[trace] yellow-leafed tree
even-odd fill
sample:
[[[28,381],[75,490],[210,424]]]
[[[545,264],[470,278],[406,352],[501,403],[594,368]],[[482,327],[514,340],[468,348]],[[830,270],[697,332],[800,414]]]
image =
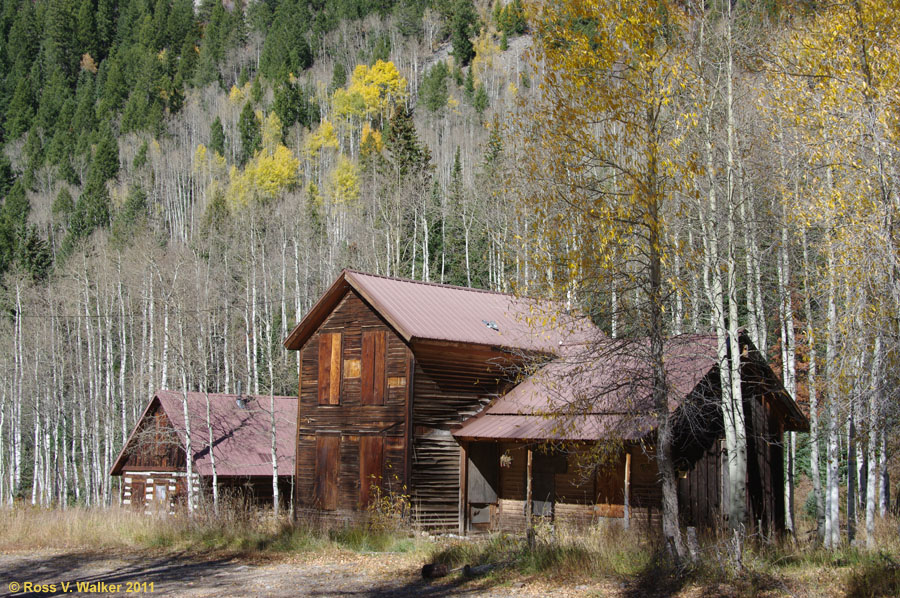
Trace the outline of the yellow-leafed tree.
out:
[[[539,236],[530,254],[538,271],[546,272],[546,287],[551,294],[568,301],[583,299],[597,307],[613,281],[632,301],[628,320],[637,324],[633,336],[642,338],[629,347],[651,375],[643,377],[652,405],[632,405],[635,416],[652,415],[657,439],[657,462],[662,482],[663,532],[670,546],[680,557],[686,554],[678,522],[677,478],[674,470],[666,372],[663,364],[664,317],[664,268],[670,255],[665,232],[667,219],[676,213],[678,192],[690,174],[675,149],[688,125],[675,109],[683,61],[676,46],[679,4],[662,0],[623,0],[613,3],[596,0],[549,0],[534,14],[536,72],[546,72],[535,107],[524,111],[516,126],[526,148],[523,214],[535,223]],[[571,408],[582,411],[598,398],[587,397]]]

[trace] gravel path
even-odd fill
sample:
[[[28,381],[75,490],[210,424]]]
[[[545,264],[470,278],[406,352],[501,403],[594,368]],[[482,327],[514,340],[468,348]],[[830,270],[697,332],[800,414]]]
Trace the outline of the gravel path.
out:
[[[616,584],[607,586],[550,587],[533,579],[494,587],[484,580],[463,580],[457,575],[431,582],[423,581],[416,567],[407,559],[393,555],[342,555],[285,557],[276,561],[250,561],[234,558],[201,557],[183,554],[129,553],[121,554],[57,552],[41,552],[28,554],[0,554],[0,598],[26,596],[127,596],[128,582],[144,584],[138,590],[141,596],[214,597],[265,597],[282,598],[322,597],[360,598],[453,596],[479,598],[558,596],[601,596],[618,594]],[[22,592],[22,586],[14,587],[19,593],[10,592],[10,583],[54,585],[43,592]],[[78,591],[75,582],[107,585]],[[67,589],[62,586],[63,582],[73,582]]]

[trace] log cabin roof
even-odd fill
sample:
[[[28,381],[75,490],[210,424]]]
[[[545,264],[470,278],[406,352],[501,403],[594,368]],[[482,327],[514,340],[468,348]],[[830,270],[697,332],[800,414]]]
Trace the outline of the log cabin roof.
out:
[[[585,318],[567,314],[558,304],[522,298],[497,292],[375,275],[344,269],[327,291],[284,341],[285,348],[297,350],[310,338],[346,294],[352,289],[383,318],[408,343],[438,341],[498,347],[510,350],[556,355],[563,346],[602,336],[601,332]]]
[[[471,440],[548,440],[587,441],[604,439],[635,440],[645,437],[655,426],[656,419],[652,398],[652,372],[647,359],[647,342],[610,339],[591,350],[557,359],[542,368],[453,432],[455,438]],[[715,335],[683,335],[667,340],[664,352],[669,411],[674,412],[694,392],[709,395],[708,389],[718,388],[717,359],[717,340]],[[808,430],[808,422],[746,335],[742,333],[742,371],[746,373],[747,380],[772,394],[779,403],[786,430]]]
[[[259,396],[245,395],[246,408],[237,405],[238,395],[209,393],[210,421],[213,434],[213,452],[218,476],[272,476],[270,397],[266,395]],[[157,405],[164,410],[182,445],[186,447],[183,401],[185,396],[181,391],[159,390],[152,399],[134,427],[111,471],[111,475],[121,475],[129,452],[136,449],[136,435],[143,421]],[[275,396],[275,420],[279,475],[291,475],[294,465],[297,412],[297,397]],[[186,395],[190,421],[194,471],[202,476],[212,476],[212,463],[209,450],[209,431],[206,413],[206,393],[188,391]]]

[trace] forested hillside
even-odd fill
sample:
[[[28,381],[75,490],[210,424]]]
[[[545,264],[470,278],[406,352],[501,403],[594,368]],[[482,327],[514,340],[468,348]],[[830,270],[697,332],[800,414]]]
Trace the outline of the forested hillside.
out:
[[[790,440],[815,491],[795,500],[819,518],[826,539],[837,533],[837,485],[848,483],[868,522],[888,508],[888,467],[893,450],[898,329],[897,177],[900,32],[886,0],[834,7],[811,2],[619,2],[615,6],[568,1],[528,7],[515,0],[254,1],[245,5],[215,0],[4,0],[0,17],[0,197],[0,271],[3,275],[0,381],[0,501],[107,503],[116,500],[108,470],[139,411],[157,388],[263,393],[294,394],[297,362],[280,342],[344,266],[389,275],[552,297],[589,312],[611,336],[647,334],[646,298],[657,304],[666,335],[716,331],[724,361],[726,337],[743,327],[812,417],[813,435]]]

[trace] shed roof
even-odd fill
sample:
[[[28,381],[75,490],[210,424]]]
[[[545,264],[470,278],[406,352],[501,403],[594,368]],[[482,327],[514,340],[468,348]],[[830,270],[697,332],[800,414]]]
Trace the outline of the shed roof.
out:
[[[587,337],[594,338],[603,334],[585,318],[567,314],[558,304],[516,297],[509,294],[448,285],[381,276],[345,269],[322,297],[284,341],[285,348],[297,350],[309,339],[349,290],[353,289],[409,343],[416,341],[442,341],[492,346],[524,351],[552,354],[558,353],[561,345],[582,341]]]
[[[644,437],[655,427],[656,419],[652,397],[652,371],[646,357],[647,343],[609,339],[588,353],[569,355],[551,362],[453,432],[456,438],[476,440],[552,440],[585,441],[605,439],[634,440]],[[702,383],[711,385],[717,373],[717,340],[715,335],[682,335],[667,340],[664,350],[669,412],[673,412],[696,390],[701,390]],[[803,430],[808,426],[806,419],[766,364],[757,360],[756,351],[746,334],[741,334],[741,345],[747,348],[741,361],[751,362],[767,375],[762,381],[781,403],[786,415],[786,429]]]
[[[610,339],[592,350],[553,361],[524,381],[453,433],[457,438],[472,439],[557,440],[584,441],[612,438],[634,440],[644,436],[656,426],[652,398],[652,372],[646,357],[648,343]],[[705,377],[716,363],[716,337],[709,335],[686,335],[669,340],[666,345],[664,359],[669,389],[669,409],[674,410],[680,403]]]
[[[245,409],[237,405],[238,395],[209,393],[210,420],[213,436],[213,454],[215,458],[217,476],[272,476],[270,396],[241,395],[247,400]],[[297,417],[297,397],[275,396],[275,425],[279,475],[293,474]],[[186,396],[191,428],[191,444],[195,472],[202,476],[212,476],[212,461],[210,457],[206,410],[206,393],[188,392]],[[159,403],[184,446],[186,442],[183,401],[185,396],[181,391],[158,390],[138,421],[111,471],[111,475],[120,475],[132,440],[140,425],[155,403]]]

